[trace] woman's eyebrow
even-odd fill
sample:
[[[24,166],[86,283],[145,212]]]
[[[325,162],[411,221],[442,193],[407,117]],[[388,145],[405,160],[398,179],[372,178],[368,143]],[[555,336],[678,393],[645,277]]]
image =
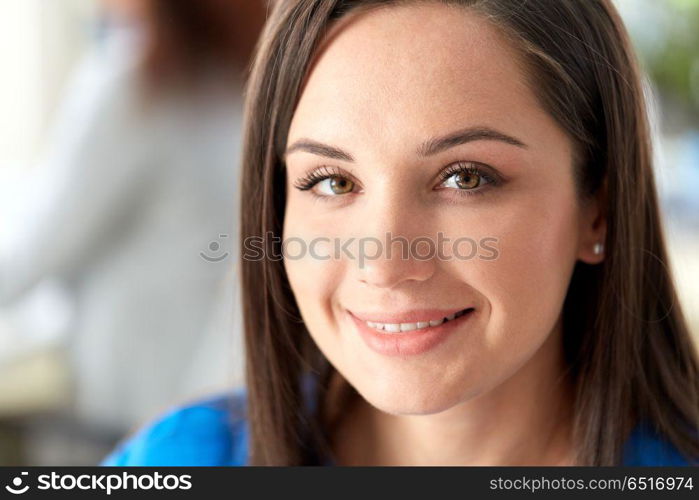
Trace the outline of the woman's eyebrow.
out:
[[[303,151],[320,156],[326,157],[332,159],[341,160],[349,162],[354,162],[352,155],[339,148],[322,143],[311,139],[304,138],[298,140],[285,150],[285,156],[286,156],[295,151]]]
[[[520,140],[488,127],[470,127],[439,137],[430,139],[426,141],[418,148],[417,153],[419,156],[426,157],[439,153],[456,146],[470,142],[481,140],[497,141],[512,145],[525,149],[529,147]]]
[[[456,146],[470,142],[481,140],[499,141],[511,145],[526,149],[527,145],[518,139],[488,127],[470,127],[438,137],[429,139],[419,146],[416,152],[421,157],[431,156]],[[302,151],[332,159],[354,162],[353,155],[339,148],[306,138],[302,138],[294,142],[285,152],[285,156],[296,151]]]

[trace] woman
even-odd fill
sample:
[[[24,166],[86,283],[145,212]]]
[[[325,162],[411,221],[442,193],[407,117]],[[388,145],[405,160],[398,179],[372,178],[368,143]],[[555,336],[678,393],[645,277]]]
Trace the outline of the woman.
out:
[[[640,76],[622,22],[609,0],[364,1],[296,0],[277,3],[262,39],[247,94],[245,154],[242,186],[243,290],[248,390],[176,409],[159,422],[143,430],[105,461],[112,464],[401,465],[616,465],[685,464],[699,458],[699,383],[697,357],[670,277],[658,211]],[[401,256],[388,252],[402,242]],[[233,411],[233,426],[223,417]],[[470,241],[471,253],[459,245]]]

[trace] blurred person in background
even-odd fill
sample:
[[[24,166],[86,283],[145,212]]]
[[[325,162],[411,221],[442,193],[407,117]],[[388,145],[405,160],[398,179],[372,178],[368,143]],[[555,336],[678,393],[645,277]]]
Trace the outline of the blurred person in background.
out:
[[[27,189],[8,254],[0,262],[0,306],[9,307],[47,278],[58,278],[67,285],[76,307],[68,342],[74,385],[73,415],[79,424],[98,429],[106,436],[119,436],[175,400],[231,381],[230,322],[238,323],[231,291],[223,285],[236,281],[225,275],[233,271],[228,252],[235,249],[237,206],[235,198],[240,143],[241,91],[248,61],[266,14],[265,2],[247,0],[105,0],[96,44],[76,70],[53,127],[46,164],[36,170]],[[218,311],[229,320],[217,323]]]

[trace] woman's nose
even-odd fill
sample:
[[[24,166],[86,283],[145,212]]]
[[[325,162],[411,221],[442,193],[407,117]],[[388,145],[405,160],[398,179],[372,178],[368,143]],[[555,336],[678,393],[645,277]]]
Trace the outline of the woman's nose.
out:
[[[391,288],[408,281],[425,281],[434,274],[437,255],[437,244],[429,229],[429,215],[407,200],[401,203],[393,203],[385,196],[381,203],[376,204],[372,211],[366,214],[358,241],[357,260],[354,270],[357,274],[359,281],[376,287]]]
[[[366,258],[358,264],[357,271],[360,281],[368,285],[380,288],[393,288],[402,283],[411,281],[418,282],[424,281],[430,278],[434,273],[434,265],[433,258],[429,257],[427,260],[417,259],[411,255],[407,258],[403,258],[400,251],[393,254],[390,259],[385,255],[381,255],[375,258]]]

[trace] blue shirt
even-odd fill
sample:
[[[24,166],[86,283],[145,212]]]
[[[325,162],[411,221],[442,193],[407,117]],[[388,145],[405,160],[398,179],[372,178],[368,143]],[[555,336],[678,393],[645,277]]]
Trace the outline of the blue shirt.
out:
[[[216,396],[191,404],[178,407],[165,414],[120,444],[100,465],[112,466],[246,466],[249,437],[249,429],[245,415],[246,397],[242,388],[230,394]],[[638,424],[625,444],[622,466],[678,466],[689,465],[687,459],[681,455],[675,447],[652,431],[650,427]]]

